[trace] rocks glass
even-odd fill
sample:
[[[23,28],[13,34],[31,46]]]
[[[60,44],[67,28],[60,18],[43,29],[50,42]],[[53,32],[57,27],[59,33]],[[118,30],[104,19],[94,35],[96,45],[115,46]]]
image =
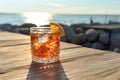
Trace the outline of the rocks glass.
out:
[[[31,44],[32,59],[34,62],[43,63],[50,63],[55,62],[59,60],[60,46],[60,36],[58,36],[54,34],[51,33],[50,27],[31,27],[30,30]]]

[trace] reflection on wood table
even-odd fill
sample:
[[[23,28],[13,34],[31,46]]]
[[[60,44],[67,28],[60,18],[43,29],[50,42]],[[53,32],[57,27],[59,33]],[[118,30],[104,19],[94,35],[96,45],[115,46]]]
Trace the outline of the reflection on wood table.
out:
[[[72,44],[63,42],[61,42],[61,48],[60,57],[60,61],[58,62],[53,63],[49,64],[40,64],[32,62],[31,58],[30,41],[30,37],[25,35],[13,33],[1,31],[0,34],[0,80],[120,80],[120,54],[111,52],[94,49],[83,47],[82,47],[79,45]]]

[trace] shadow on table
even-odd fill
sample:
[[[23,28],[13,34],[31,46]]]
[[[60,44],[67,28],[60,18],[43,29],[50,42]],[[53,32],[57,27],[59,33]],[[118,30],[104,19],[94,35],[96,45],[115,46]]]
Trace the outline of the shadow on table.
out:
[[[43,64],[32,62],[31,64],[31,68],[30,66],[29,72],[27,76],[26,80],[69,80],[66,75],[60,61],[57,62],[48,64]]]

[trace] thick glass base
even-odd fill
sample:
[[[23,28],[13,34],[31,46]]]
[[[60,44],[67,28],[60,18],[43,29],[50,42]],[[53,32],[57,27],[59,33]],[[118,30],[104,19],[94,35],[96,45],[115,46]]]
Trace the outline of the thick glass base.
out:
[[[49,58],[38,58],[34,56],[32,56],[32,60],[35,62],[40,63],[51,63],[55,62],[59,60],[59,57],[57,56]]]

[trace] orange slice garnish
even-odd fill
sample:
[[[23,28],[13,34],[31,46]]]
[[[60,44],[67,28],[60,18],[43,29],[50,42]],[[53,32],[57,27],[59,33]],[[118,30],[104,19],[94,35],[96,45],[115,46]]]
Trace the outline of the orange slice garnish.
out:
[[[63,27],[57,23],[54,22],[50,22],[50,24],[51,32],[59,36],[64,36],[65,35]]]

